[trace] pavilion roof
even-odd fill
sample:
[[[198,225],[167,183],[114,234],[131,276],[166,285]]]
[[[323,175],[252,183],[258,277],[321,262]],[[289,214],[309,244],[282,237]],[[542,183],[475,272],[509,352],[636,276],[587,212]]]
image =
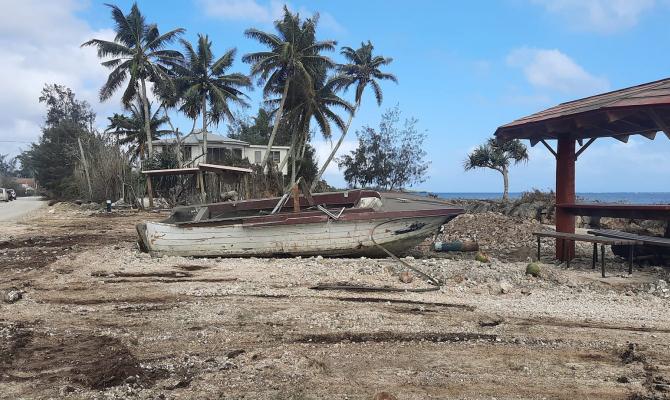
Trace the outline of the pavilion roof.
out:
[[[652,140],[658,131],[664,131],[670,139],[670,78],[655,81],[564,103],[519,119],[498,128],[495,133],[496,138],[503,141],[513,139],[529,139],[533,145],[541,140],[568,137],[580,139],[603,137],[613,137],[625,142],[631,134],[641,134]]]

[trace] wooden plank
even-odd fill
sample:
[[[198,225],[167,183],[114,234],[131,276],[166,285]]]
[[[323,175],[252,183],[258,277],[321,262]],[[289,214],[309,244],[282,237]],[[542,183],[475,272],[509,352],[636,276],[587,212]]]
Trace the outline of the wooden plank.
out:
[[[640,240],[617,238],[613,238],[601,236],[576,234],[548,231],[544,231],[540,232],[533,232],[533,235],[541,237],[550,237],[558,239],[570,240],[604,244],[629,245],[641,244]]]
[[[663,246],[670,247],[670,238],[665,238],[653,236],[633,234],[634,233],[625,232],[614,230],[602,229],[604,230],[589,230],[588,232],[592,234],[604,237],[616,238],[634,240],[642,243],[643,244]]]

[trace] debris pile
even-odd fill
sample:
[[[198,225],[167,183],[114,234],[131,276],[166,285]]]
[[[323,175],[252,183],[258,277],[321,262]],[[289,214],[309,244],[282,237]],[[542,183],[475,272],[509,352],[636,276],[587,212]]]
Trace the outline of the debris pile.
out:
[[[531,234],[544,228],[540,223],[517,217],[510,217],[499,213],[487,211],[482,213],[472,214],[462,214],[444,226],[444,230],[439,236],[438,240],[447,241],[453,241],[458,240],[462,241],[471,240],[478,243],[482,252],[503,260],[523,261],[536,256],[536,238]],[[553,248],[553,240],[542,239],[542,252],[550,252]]]

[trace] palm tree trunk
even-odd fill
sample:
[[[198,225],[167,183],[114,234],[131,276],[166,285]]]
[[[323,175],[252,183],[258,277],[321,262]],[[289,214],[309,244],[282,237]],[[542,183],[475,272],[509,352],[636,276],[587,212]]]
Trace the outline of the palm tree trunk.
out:
[[[501,172],[503,176],[504,185],[503,200],[505,202],[509,200],[509,183],[508,172],[507,168],[502,168]]]
[[[151,126],[150,124],[151,120],[151,116],[149,112],[149,106],[147,96],[146,86],[144,78],[140,80],[141,82],[141,90],[142,88],[141,96],[141,100],[143,104],[145,130],[147,138],[147,146],[150,159],[153,155],[153,150],[151,130]]]
[[[274,124],[273,128],[266,150],[265,155],[261,164],[264,168],[268,165],[268,161],[274,140],[282,117],[284,105],[286,100],[290,82],[290,77],[285,83],[279,108],[276,115]]]
[[[175,134],[175,138],[177,146],[177,155],[178,167],[182,168],[183,164],[182,143],[179,135],[179,131],[175,129],[168,114],[167,108],[164,103],[162,106],[163,109],[165,118],[166,118],[171,130]]]
[[[297,138],[294,138],[294,142],[292,146],[293,152],[291,158],[292,166],[291,164],[292,169],[291,172],[291,186],[292,188],[294,184],[295,186],[297,176],[296,165],[296,159],[298,152],[297,145],[298,141]]]
[[[202,124],[203,146],[203,152],[202,163],[207,163],[207,132],[206,109],[207,106],[206,101],[206,94],[203,94],[202,103]]]
[[[340,147],[347,133],[354,116],[360,106],[360,98],[356,104],[354,110],[350,116],[347,124],[341,136],[333,149],[319,171],[311,185],[310,190],[314,190],[321,178],[327,167],[333,159],[335,155]]]

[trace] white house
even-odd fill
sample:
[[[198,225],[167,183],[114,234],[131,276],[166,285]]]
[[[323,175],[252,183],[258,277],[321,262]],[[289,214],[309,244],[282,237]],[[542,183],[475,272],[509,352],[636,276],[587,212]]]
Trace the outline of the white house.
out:
[[[228,137],[208,132],[207,137],[207,163],[216,164],[222,163],[225,154],[231,152],[241,158],[246,158],[252,163],[261,164],[265,154],[267,145],[252,145],[247,142],[229,138]],[[203,139],[202,135],[199,131],[194,133],[182,140],[183,146],[183,160],[185,165],[190,166],[197,166],[202,160],[202,149]],[[280,164],[288,154],[289,146],[273,146],[271,152],[271,156],[276,164]],[[164,147],[176,144],[176,139],[172,138],[170,139],[156,140],[152,142],[153,146],[156,151],[162,151]],[[286,163],[282,171],[285,175],[288,172]]]

